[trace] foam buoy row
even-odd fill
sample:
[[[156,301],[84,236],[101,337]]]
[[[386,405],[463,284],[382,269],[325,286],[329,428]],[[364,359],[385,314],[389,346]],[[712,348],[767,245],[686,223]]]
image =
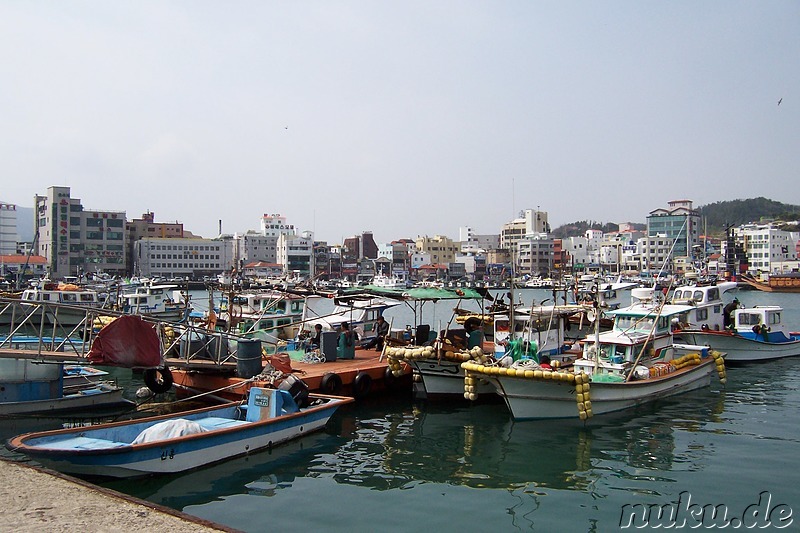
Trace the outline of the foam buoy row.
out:
[[[678,358],[674,359],[669,363],[673,366],[678,370],[688,366],[692,366],[700,364],[701,358],[698,353],[690,353],[682,356]]]
[[[723,354],[718,351],[712,350],[710,353],[714,358],[721,384],[725,385],[727,383],[726,370],[724,362]]]
[[[593,416],[590,394],[589,376],[583,372],[579,374],[575,375],[575,381],[576,403],[580,420],[586,420]]]
[[[113,321],[118,317],[103,315],[95,317],[92,324],[95,330],[101,329]]]
[[[538,369],[506,368],[499,366],[490,366],[473,362],[465,362],[460,366],[465,370],[464,389],[464,397],[469,400],[475,400],[478,395],[474,392],[477,379],[474,374],[481,374],[487,376],[503,376],[517,378],[547,381],[561,381],[575,385],[576,399],[579,418],[585,420],[593,416],[590,394],[589,376],[584,373],[575,374],[570,372],[566,372]]]

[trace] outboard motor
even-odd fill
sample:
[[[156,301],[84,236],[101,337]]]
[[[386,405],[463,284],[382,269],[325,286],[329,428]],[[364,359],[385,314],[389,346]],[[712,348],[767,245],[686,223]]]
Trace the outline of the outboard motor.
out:
[[[299,378],[293,375],[289,375],[285,378],[284,378],[278,387],[278,389],[288,391],[294,400],[298,407],[304,407],[308,405],[309,388],[305,382]]]

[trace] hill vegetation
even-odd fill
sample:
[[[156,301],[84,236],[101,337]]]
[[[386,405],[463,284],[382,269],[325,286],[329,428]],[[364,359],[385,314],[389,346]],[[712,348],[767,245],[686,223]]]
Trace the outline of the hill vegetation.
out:
[[[726,226],[737,226],[751,222],[758,223],[774,222],[780,224],[786,231],[799,231],[800,206],[786,204],[761,197],[751,199],[716,202],[697,208],[707,229],[709,235],[719,237],[724,236]],[[597,229],[607,233],[613,233],[619,231],[619,225],[615,223],[591,221],[579,221],[559,226],[552,231],[555,238],[564,238],[574,236],[583,236],[588,229]],[[631,223],[634,229],[646,231],[646,223]]]

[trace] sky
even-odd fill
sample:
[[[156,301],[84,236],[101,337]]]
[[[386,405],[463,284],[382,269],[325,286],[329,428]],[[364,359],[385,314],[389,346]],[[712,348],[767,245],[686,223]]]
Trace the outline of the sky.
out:
[[[86,209],[126,211],[129,220],[151,211],[160,222],[180,221],[188,231],[207,237],[236,232],[258,229],[262,214],[281,214],[296,227],[332,244],[368,230],[378,242],[436,234],[458,238],[458,227],[471,226],[476,234],[494,234],[526,208],[547,211],[552,228],[574,221],[644,222],[649,212],[677,199],[691,199],[698,206],[720,201],[761,197],[800,205],[800,1],[391,1],[1,0],[0,5],[0,199],[27,207],[50,186],[68,186]]]

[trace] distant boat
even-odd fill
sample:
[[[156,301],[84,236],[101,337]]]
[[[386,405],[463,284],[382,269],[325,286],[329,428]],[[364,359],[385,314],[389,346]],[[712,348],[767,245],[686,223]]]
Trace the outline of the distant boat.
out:
[[[352,402],[352,398],[303,394],[290,388],[270,389],[254,387],[250,389],[248,402],[234,402],[223,405],[153,417],[97,425],[24,434],[10,439],[6,445],[8,449],[25,454],[46,466],[66,473],[84,476],[131,477],[152,474],[165,474],[181,472],[264,449],[320,429],[324,426],[339,406]],[[307,406],[299,407],[297,402],[305,398],[310,402]]]
[[[178,288],[175,284],[157,284],[149,283],[136,287],[134,293],[124,293],[120,295],[120,303],[123,312],[156,318],[163,320],[177,320],[189,314],[190,308],[188,302],[174,301],[170,292]]]
[[[733,363],[764,361],[800,355],[800,333],[788,331],[782,319],[783,309],[778,306],[757,306],[752,308],[736,309],[733,316],[734,329],[718,331],[706,329],[686,331],[681,332],[681,336],[691,343],[705,345],[726,353],[725,361]]]
[[[759,290],[769,292],[781,292],[800,293],[800,273],[791,273],[787,274],[776,274],[770,275],[767,281],[760,281],[749,275],[742,275],[741,280],[750,286]]]
[[[381,288],[407,288],[407,281],[404,279],[397,276],[392,276],[392,277],[381,274],[376,274],[373,278],[370,285]]]
[[[60,284],[44,283],[38,286],[25,289],[18,300],[11,303],[17,310],[13,313],[9,310],[0,311],[0,326],[9,326],[13,315],[15,326],[25,322],[28,326],[38,327],[42,322],[42,315],[44,315],[44,324],[50,326],[54,324],[70,328],[82,323],[86,319],[87,309],[98,309],[102,307],[97,291],[70,284]]]

